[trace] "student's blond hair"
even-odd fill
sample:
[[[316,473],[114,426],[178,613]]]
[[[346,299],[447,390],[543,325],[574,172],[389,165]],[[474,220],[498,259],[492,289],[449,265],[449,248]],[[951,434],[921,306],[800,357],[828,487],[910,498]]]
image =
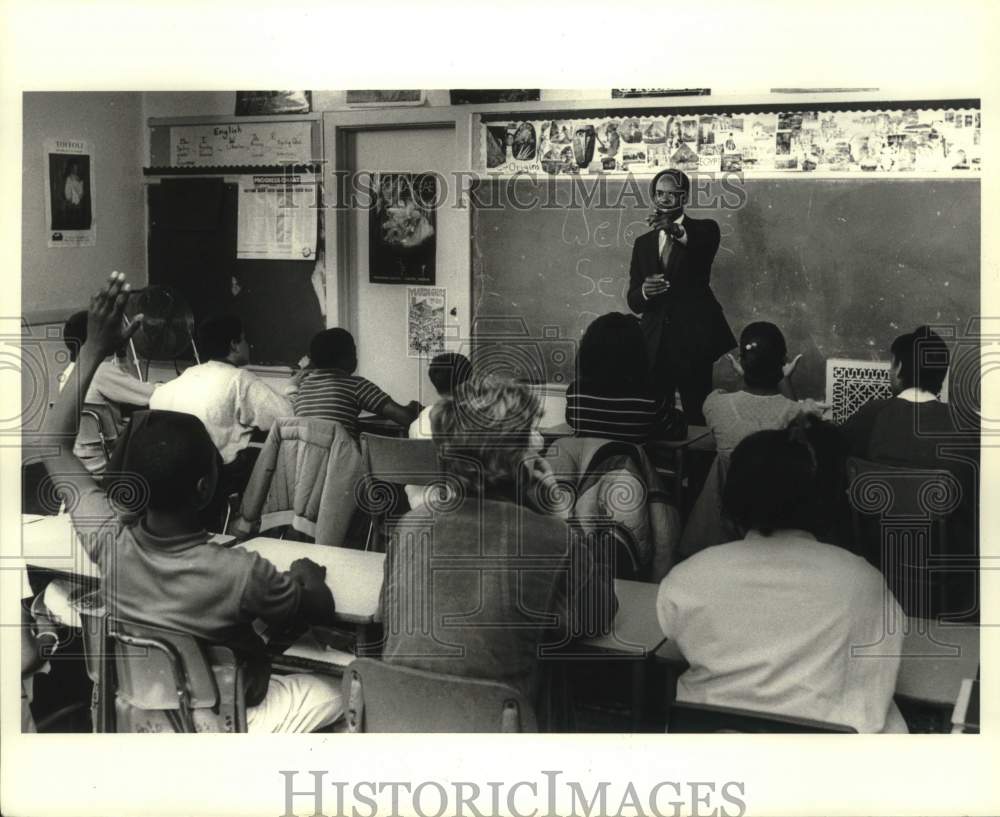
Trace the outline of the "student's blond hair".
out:
[[[480,494],[492,487],[517,484],[518,471],[530,446],[531,434],[542,414],[539,397],[525,385],[495,374],[473,374],[469,379],[456,388],[454,394],[439,401],[431,412],[432,435],[437,445],[442,469],[459,481],[468,494]]]

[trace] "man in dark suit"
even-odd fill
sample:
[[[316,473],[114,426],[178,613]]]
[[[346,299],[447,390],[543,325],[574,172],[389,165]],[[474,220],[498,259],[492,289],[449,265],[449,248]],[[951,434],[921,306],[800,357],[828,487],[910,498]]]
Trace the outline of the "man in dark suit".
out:
[[[705,424],[701,406],[712,387],[713,364],[723,354],[735,348],[737,342],[710,287],[711,267],[720,243],[720,230],[715,220],[691,218],[683,212],[690,193],[690,179],[680,170],[668,169],[657,174],[652,183],[651,190],[655,212],[646,219],[653,230],[639,237],[633,246],[627,302],[633,312],[640,314],[650,360],[650,381],[654,392],[672,398],[679,391],[684,414],[689,424]]]

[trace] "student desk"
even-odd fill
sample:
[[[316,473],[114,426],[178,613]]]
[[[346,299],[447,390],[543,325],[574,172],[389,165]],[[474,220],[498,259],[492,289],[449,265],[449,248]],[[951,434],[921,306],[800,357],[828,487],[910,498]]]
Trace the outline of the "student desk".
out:
[[[923,702],[951,708],[957,699],[963,679],[976,676],[980,660],[980,628],[975,625],[947,625],[925,620],[910,622],[909,630],[905,633],[896,690],[896,694]],[[687,666],[675,642],[666,641],[656,650],[656,657],[677,666],[678,674]],[[878,647],[858,649],[859,655],[852,656],[849,660],[879,660],[880,651]],[[655,609],[650,612],[655,619]]]
[[[288,570],[293,562],[300,558],[307,558],[326,568],[326,582],[334,598],[337,621],[361,626],[373,624],[377,620],[385,554],[324,545],[281,540],[265,537],[256,537],[237,546],[258,554],[272,563],[280,571]]]

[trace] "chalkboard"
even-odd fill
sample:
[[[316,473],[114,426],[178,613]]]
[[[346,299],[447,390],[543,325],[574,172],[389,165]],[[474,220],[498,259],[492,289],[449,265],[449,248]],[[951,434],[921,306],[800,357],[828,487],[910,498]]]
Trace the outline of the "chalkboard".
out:
[[[315,261],[274,261],[236,259],[237,191],[235,184],[224,184],[221,179],[187,179],[166,181],[148,188],[149,220],[149,283],[168,286],[180,292],[192,309],[196,323],[211,315],[234,314],[242,319],[251,351],[251,363],[262,365],[294,365],[307,353],[311,336],[324,328],[324,321],[311,279]]]
[[[923,323],[954,326],[960,334],[980,308],[980,188],[978,180],[798,179],[696,182],[690,214],[719,221],[722,239],[713,269],[712,286],[736,335],[751,320],[771,320],[783,330],[791,354],[803,354],[795,380],[800,396],[823,396],[826,358],[887,359],[892,338]],[[520,347],[531,341],[542,351],[541,380],[563,383],[573,379],[572,347],[593,318],[611,311],[629,312],[625,299],[632,244],[647,228],[644,220],[649,211],[647,181],[602,180],[603,188],[586,179],[558,183],[523,178],[483,181],[473,195],[473,331],[482,349],[501,348],[503,333],[521,334]],[[726,388],[737,385],[724,361],[716,365],[717,382]]]

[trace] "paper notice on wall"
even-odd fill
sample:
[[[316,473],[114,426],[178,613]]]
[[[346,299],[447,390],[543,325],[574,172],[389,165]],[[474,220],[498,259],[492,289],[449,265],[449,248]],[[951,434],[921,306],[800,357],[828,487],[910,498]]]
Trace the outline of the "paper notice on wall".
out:
[[[444,351],[444,341],[446,290],[440,287],[408,287],[407,342],[407,357],[429,357]]]
[[[45,161],[46,247],[73,247],[96,246],[96,231],[93,151],[86,141],[75,139],[46,139],[43,144]]]
[[[240,186],[238,205],[237,257],[245,259],[312,260],[316,254],[318,200],[318,180],[315,173],[282,173],[271,175],[258,175],[246,176]]]
[[[263,123],[239,123],[215,125],[175,126],[170,129],[170,154],[172,167],[276,165],[288,163],[304,163],[312,161],[311,122]]]

